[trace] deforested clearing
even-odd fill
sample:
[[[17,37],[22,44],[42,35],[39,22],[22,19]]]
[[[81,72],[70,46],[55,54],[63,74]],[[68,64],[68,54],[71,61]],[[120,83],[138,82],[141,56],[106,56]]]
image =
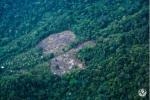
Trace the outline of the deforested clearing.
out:
[[[49,36],[43,40],[38,44],[38,47],[43,49],[43,53],[45,54],[52,53],[55,55],[58,55],[64,52],[67,47],[73,42],[75,41],[75,36],[73,32],[69,31],[64,31],[62,32],[53,34]]]
[[[94,45],[96,44],[92,41],[87,41],[85,42],[78,45],[80,46],[76,46],[78,47],[72,49],[67,52],[52,59],[50,62],[51,71],[55,74],[60,75],[62,75],[71,71],[73,70],[71,69],[84,69],[85,67],[85,66],[84,62],[81,62],[76,56],[76,55],[79,51],[80,50],[89,46],[92,47],[96,46]]]
[[[68,73],[72,71],[74,69],[84,69],[85,67],[85,66],[84,62],[81,62],[76,56],[77,53],[83,48],[90,47],[94,47],[95,45],[96,44],[92,41],[88,41],[81,43],[75,48],[69,49],[67,51],[66,47],[67,49],[70,45],[70,44],[75,42],[76,41],[77,41],[76,37],[74,33],[70,31],[62,31],[64,32],[56,33],[54,34],[49,36],[43,40],[38,44],[38,47],[43,49],[43,54],[47,54],[52,53],[55,55],[53,59],[50,60],[49,65],[52,72],[52,73],[60,76],[66,73]]]

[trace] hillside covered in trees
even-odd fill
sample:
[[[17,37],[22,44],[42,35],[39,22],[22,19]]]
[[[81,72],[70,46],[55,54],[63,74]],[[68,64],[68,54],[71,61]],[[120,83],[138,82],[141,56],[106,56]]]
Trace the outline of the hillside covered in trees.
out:
[[[138,95],[138,90],[142,88],[146,89],[148,92],[149,68],[149,25],[148,21],[149,17],[149,4],[148,0],[0,0],[0,100],[148,100],[148,93],[147,93],[146,97],[142,98]],[[40,41],[41,41],[48,36],[66,30],[70,30],[76,35],[77,39],[76,43],[74,43],[68,48],[75,48],[77,45],[86,41],[95,41],[95,46],[92,48],[89,47],[81,49],[76,55],[76,57],[85,63],[85,70],[75,70],[62,76],[54,75],[51,71],[49,64],[49,61],[54,58],[54,54],[45,55],[43,56],[42,50],[37,47]]]

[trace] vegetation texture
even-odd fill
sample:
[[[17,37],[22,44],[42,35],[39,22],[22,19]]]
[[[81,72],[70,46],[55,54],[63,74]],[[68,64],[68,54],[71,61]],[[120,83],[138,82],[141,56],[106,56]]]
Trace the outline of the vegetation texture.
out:
[[[138,94],[138,90],[142,88],[146,89],[148,92],[149,68],[149,56],[148,45],[149,35],[148,15],[149,9],[148,0],[0,0],[0,100],[148,100],[148,95],[142,99]],[[42,51],[37,46],[38,43],[51,34],[61,32],[66,30],[70,30],[76,34],[78,41],[70,46],[70,49],[85,41],[95,41],[97,45],[93,48],[85,48],[80,50],[76,56],[81,60],[85,62],[86,68],[83,70],[76,70],[71,73],[64,75],[60,77],[51,73],[49,65],[49,61],[55,56],[53,54],[43,55]]]

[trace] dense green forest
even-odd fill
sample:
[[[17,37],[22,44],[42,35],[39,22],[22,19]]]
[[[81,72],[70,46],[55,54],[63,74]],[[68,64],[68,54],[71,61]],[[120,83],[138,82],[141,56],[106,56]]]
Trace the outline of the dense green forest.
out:
[[[149,28],[148,22],[149,16],[149,9],[148,0],[0,0],[0,100],[148,100],[148,95],[142,99],[138,94],[138,90],[142,88],[146,89],[148,93],[149,68]],[[77,35],[78,43],[88,40],[92,40],[96,41],[96,46],[93,48],[85,48],[79,51],[77,56],[80,60],[85,62],[86,68],[83,70],[76,70],[61,77],[51,73],[49,66],[49,60],[53,58],[53,55],[46,55],[42,58],[42,51],[36,45],[44,38],[51,34],[64,31],[65,30],[71,30]]]

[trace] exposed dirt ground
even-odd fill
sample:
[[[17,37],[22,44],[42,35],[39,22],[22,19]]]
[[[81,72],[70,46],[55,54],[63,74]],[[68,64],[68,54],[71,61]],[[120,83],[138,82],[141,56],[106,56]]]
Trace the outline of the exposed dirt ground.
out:
[[[75,34],[74,36],[73,32],[69,31],[63,31],[65,32],[57,33],[53,34],[49,36],[43,40],[38,44],[38,47],[42,48],[44,53],[46,54],[51,53],[55,54],[53,55],[58,55],[64,53],[65,49],[73,42],[75,41]]]
[[[90,47],[94,47],[95,45],[96,44],[92,41],[87,41],[78,45],[77,47],[69,50],[65,52],[64,53],[64,49],[66,49],[71,43],[75,42],[76,39],[74,34],[72,33],[74,32],[68,31],[63,31],[65,32],[58,33],[51,35],[42,41],[40,42],[38,46],[43,49],[43,51],[45,54],[50,53],[54,53],[55,55],[55,56],[50,62],[50,66],[52,73],[60,76],[71,71],[73,69],[79,68],[80,69],[84,69],[84,62],[82,62],[76,58],[76,54],[80,49],[90,46]]]

